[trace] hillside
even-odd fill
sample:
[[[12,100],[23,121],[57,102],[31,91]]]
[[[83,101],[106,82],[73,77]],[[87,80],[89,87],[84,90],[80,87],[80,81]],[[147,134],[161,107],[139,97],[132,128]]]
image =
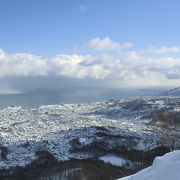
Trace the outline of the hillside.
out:
[[[180,96],[180,87],[178,87],[167,91],[165,91],[159,95],[168,96]]]
[[[145,169],[133,175],[126,177],[118,179],[120,180],[146,180],[144,179],[151,180],[179,180],[180,174],[179,167],[180,169],[180,151],[178,150],[168,153],[165,155],[164,156],[155,158],[155,159],[152,166]]]

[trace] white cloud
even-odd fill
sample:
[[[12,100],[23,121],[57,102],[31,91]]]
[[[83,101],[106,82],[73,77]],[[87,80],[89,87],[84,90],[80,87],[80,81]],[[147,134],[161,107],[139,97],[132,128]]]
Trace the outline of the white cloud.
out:
[[[168,47],[164,46],[162,47],[157,51],[160,53],[179,53],[180,51],[180,47]]]
[[[117,43],[113,41],[108,37],[107,37],[103,39],[97,38],[93,39],[89,41],[88,46],[90,48],[97,51],[113,50],[115,50],[115,51],[120,49],[120,47],[119,43]]]
[[[12,77],[47,76],[66,77],[78,79],[90,80],[102,80],[106,82],[107,86],[118,87],[134,87],[157,86],[176,86],[180,85],[180,57],[178,56],[173,57],[169,55],[169,50],[166,55],[166,53],[161,54],[157,56],[152,53],[147,52],[141,53],[134,49],[127,51],[124,48],[123,50],[121,45],[107,38],[101,40],[99,39],[91,40],[92,45],[98,49],[96,50],[107,50],[109,51],[106,55],[98,56],[93,55],[89,55],[71,54],[73,55],[58,54],[53,57],[49,58],[44,58],[40,56],[34,56],[36,55],[22,53],[10,54],[0,49],[0,76],[1,80],[7,77]],[[117,49],[121,48],[121,53],[115,55],[112,53],[110,51],[119,50]],[[129,44],[124,44],[125,48],[132,46]]]
[[[5,60],[5,53],[1,48],[0,50],[0,63],[4,58]]]
[[[90,40],[86,45],[86,47],[90,48],[91,50],[98,51],[115,51],[119,52],[123,50],[124,49],[128,49],[133,47],[133,44],[129,42],[126,42],[122,44],[119,43],[114,41],[108,37],[104,37],[106,38],[95,38]]]
[[[101,79],[105,78],[108,74],[108,70],[105,69],[103,64],[98,64],[98,63],[94,57],[87,55],[88,56],[76,55],[65,55],[61,54],[63,55],[57,55],[56,57],[52,59],[50,64],[52,68],[52,73],[65,76],[79,78],[88,78],[88,77],[96,79]],[[88,65],[85,63],[90,63],[90,65]]]
[[[48,70],[48,66],[46,60],[45,60],[41,57],[36,56],[31,54],[20,53],[14,54],[8,54],[1,50],[0,53],[0,77],[11,76],[31,76],[46,75]]]
[[[168,54],[169,53],[171,54],[174,53],[172,54],[176,53],[180,53],[180,47],[173,46],[171,47],[163,46],[159,48],[153,47],[147,49],[146,52],[154,53],[159,54]]]

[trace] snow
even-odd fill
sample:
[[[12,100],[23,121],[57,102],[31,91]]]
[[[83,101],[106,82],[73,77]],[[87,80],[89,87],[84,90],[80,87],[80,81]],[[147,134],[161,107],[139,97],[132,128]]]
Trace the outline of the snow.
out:
[[[92,143],[91,139],[87,138],[79,138],[79,142],[83,145],[87,145]]]
[[[126,160],[120,157],[119,157],[112,155],[106,155],[99,158],[99,159],[106,163],[108,163],[115,166],[121,167],[124,163],[125,161],[126,163]]]
[[[22,107],[11,107],[0,109],[0,146],[6,144],[9,151],[7,160],[0,161],[0,169],[11,167],[20,166],[23,161],[23,166],[32,162],[36,157],[35,152],[42,149],[51,153],[59,161],[67,160],[69,158],[78,158],[81,156],[74,153],[70,153],[71,144],[70,143],[73,138],[78,138],[80,145],[83,146],[91,145],[96,138],[96,134],[99,130],[92,127],[104,127],[108,134],[125,137],[125,140],[119,139],[118,144],[128,147],[129,145],[126,139],[129,137],[137,137],[133,139],[132,148],[136,150],[143,150],[145,151],[153,149],[159,146],[158,138],[154,131],[153,126],[147,124],[147,120],[143,119],[144,116],[155,110],[162,108],[162,105],[166,107],[168,102],[170,102],[163,98],[146,98],[142,99],[135,99],[113,100],[104,102],[100,102],[81,104],[70,104],[48,105],[44,105],[37,108],[30,109],[26,109]],[[174,99],[174,97],[170,103],[174,110],[179,110],[180,99]],[[110,145],[116,146],[116,144],[110,144],[114,141],[108,141]],[[88,154],[82,156],[85,157],[89,157]]]
[[[168,153],[165,155],[164,156],[155,158],[155,159],[152,166],[145,169],[133,175],[126,177],[118,179],[121,180],[179,180],[180,178],[180,170],[179,172],[180,166],[180,150],[175,150],[175,151]]]

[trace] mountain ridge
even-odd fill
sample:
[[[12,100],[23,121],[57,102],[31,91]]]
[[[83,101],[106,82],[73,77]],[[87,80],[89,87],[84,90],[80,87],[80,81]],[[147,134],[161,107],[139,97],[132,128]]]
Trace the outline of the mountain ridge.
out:
[[[180,96],[180,86],[163,92],[159,95],[166,96]]]

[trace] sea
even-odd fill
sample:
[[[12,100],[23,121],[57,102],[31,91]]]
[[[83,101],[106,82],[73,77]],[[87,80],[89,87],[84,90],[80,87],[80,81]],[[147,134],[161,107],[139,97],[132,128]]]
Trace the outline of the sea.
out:
[[[42,105],[49,105],[69,103],[88,103],[100,101],[105,101],[111,99],[119,99],[131,97],[150,96],[155,96],[161,93],[163,89],[128,89],[104,90],[100,89],[100,90],[77,91],[73,92],[74,91],[64,92],[55,92],[57,91],[51,92],[38,92],[28,93],[12,94],[0,95],[0,109],[5,108],[11,106],[21,106],[25,108],[36,108]]]

